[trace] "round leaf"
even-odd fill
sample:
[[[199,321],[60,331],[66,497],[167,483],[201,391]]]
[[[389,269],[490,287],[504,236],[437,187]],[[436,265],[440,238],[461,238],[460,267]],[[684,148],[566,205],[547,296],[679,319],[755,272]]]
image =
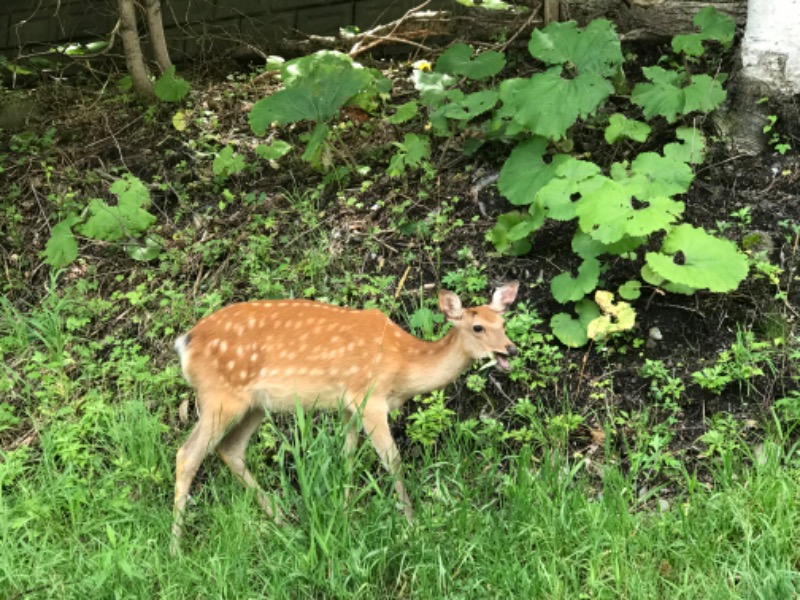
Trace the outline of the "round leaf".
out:
[[[673,283],[698,289],[707,289],[713,292],[726,292],[735,290],[748,273],[747,260],[730,241],[712,236],[702,229],[686,224],[674,228],[665,238],[660,252],[651,252],[646,255],[646,263],[654,273]],[[682,255],[682,265],[675,261],[675,256],[679,251]]]
[[[572,277],[571,273],[563,273],[553,278],[551,282],[551,290],[554,297],[558,302],[563,303],[580,300],[597,286],[600,272],[600,262],[594,258],[590,258],[585,260],[579,268],[577,277]]]
[[[496,75],[505,65],[505,57],[501,52],[491,51],[485,51],[473,57],[473,47],[463,43],[456,43],[441,54],[436,63],[435,71],[458,75],[462,75],[475,80],[484,79]]]

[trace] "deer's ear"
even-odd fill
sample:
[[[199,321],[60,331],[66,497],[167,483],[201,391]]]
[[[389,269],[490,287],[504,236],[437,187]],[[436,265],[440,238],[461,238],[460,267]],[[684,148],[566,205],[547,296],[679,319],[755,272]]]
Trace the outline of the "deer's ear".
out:
[[[495,312],[502,314],[506,312],[514,301],[517,295],[519,285],[519,281],[512,281],[496,289],[493,295],[489,308]]]
[[[456,321],[461,319],[464,311],[460,298],[456,294],[442,289],[439,293],[439,307],[449,321]]]

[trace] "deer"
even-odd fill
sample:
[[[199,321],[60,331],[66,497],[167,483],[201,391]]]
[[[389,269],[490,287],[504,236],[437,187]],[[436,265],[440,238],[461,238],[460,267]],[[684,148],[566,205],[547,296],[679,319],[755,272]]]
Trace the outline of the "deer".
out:
[[[370,440],[382,464],[394,480],[394,490],[407,520],[413,520],[412,504],[402,479],[400,454],[389,427],[388,415],[414,396],[440,389],[454,381],[476,360],[491,359],[499,370],[510,371],[509,359],[519,352],[506,333],[503,315],[516,298],[519,282],[513,281],[495,289],[490,304],[466,309],[457,295],[442,289],[438,296],[439,308],[453,327],[437,341],[424,341],[408,333],[378,309],[359,310],[308,300],[262,300],[232,304],[205,317],[175,342],[184,376],[195,391],[198,419],[188,437],[177,451],[172,535],[172,550],[179,553],[184,513],[191,485],[204,458],[214,450],[238,480],[255,491],[258,502],[270,518],[281,523],[283,514],[276,510],[245,464],[246,446],[267,412],[294,412],[299,404],[303,409],[341,410],[346,422],[344,452],[351,459],[358,443],[357,413],[365,434]]]

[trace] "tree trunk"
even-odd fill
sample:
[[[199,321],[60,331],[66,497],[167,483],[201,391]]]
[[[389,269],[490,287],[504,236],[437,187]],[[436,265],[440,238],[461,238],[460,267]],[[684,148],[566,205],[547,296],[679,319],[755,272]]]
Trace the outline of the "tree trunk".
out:
[[[763,127],[768,124],[767,115],[772,114],[779,115],[784,124],[790,126],[798,123],[798,107],[791,102],[791,96],[800,93],[800,0],[750,0],[746,28],[741,50],[741,71],[736,82],[736,92],[732,105],[732,139],[734,148],[743,153],[754,155],[766,150],[766,137]],[[758,102],[763,98],[770,98],[768,103]]]
[[[740,26],[744,24],[747,10],[747,0],[715,0],[715,2],[683,0],[564,0],[566,18],[573,19],[583,26],[594,18],[603,17],[614,22],[625,40],[649,40],[668,39],[677,34],[696,31],[692,21],[696,13],[705,6],[712,6],[719,12],[733,17]]]
[[[151,43],[155,58],[161,72],[164,73],[172,64],[168,51],[165,38],[160,0],[145,0],[146,19]]]
[[[800,0],[750,0],[747,22],[741,53],[743,73],[747,78],[763,82],[767,87],[783,95],[800,93]]]
[[[134,0],[119,0],[120,34],[123,44],[126,63],[136,93],[148,99],[154,98],[154,92],[152,83],[149,78],[142,51],[138,34],[136,20],[136,12]]]

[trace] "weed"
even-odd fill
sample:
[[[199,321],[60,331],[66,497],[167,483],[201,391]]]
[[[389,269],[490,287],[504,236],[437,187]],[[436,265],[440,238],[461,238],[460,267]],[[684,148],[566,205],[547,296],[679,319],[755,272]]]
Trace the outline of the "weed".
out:
[[[692,380],[701,387],[715,394],[719,394],[731,383],[737,383],[745,390],[745,394],[749,395],[753,385],[752,379],[766,375],[762,367],[767,367],[774,371],[771,356],[774,350],[772,343],[756,341],[754,333],[750,331],[744,331],[740,329],[737,333],[736,340],[729,349],[721,351],[715,363],[692,373]]]

